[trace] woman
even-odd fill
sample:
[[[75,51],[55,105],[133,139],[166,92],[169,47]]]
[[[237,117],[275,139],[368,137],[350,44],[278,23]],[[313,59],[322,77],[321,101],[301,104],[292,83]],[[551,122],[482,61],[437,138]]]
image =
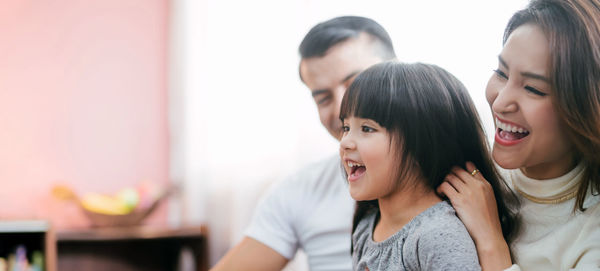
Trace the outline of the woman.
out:
[[[514,14],[504,33],[504,46],[498,58],[500,63],[487,84],[486,93],[496,124],[495,140],[492,155],[497,165],[504,169],[506,180],[520,198],[519,216],[521,228],[514,240],[503,239],[492,190],[472,164],[466,166],[467,171],[455,168],[438,190],[450,200],[475,242],[483,270],[600,270],[600,149],[600,0],[539,0],[530,2],[527,8]]]

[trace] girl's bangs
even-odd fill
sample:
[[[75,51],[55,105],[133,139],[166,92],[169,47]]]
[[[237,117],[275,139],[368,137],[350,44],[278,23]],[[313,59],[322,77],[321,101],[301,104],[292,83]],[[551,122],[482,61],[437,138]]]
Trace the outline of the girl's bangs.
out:
[[[342,101],[340,112],[340,119],[343,120],[349,117],[355,117],[369,119],[373,120],[386,129],[390,128],[391,104],[393,100],[391,95],[395,92],[391,90],[392,86],[387,72],[383,72],[378,69],[369,69],[359,75],[348,89]]]

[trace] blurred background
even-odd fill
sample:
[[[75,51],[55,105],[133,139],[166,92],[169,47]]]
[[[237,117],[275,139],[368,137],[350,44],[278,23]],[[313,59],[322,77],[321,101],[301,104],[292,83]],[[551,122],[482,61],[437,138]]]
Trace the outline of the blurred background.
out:
[[[435,63],[457,76],[470,90],[488,134],[492,135],[493,123],[484,95],[485,85],[496,66],[504,27],[512,13],[525,6],[526,0],[488,1],[430,1],[290,0],[286,1],[264,0],[1,0],[0,17],[0,183],[0,220],[45,220],[57,231],[89,228],[94,222],[72,201],[58,199],[52,191],[56,185],[67,186],[76,196],[88,193],[113,193],[145,182],[160,187],[175,185],[179,188],[145,218],[142,224],[175,227],[187,225],[205,225],[209,228],[208,245],[211,266],[242,237],[258,199],[268,186],[309,162],[336,153],[337,143],[320,124],[316,108],[308,90],[298,78],[298,45],[310,28],[319,22],[341,15],[360,15],[374,19],[384,26],[392,36],[399,61]]]

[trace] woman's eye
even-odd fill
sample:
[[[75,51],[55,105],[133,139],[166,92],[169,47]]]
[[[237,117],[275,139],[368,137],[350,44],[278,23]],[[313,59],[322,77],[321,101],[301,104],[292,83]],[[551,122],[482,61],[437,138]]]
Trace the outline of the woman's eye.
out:
[[[498,77],[505,79],[508,79],[508,77],[504,72],[499,69],[494,69],[496,70],[493,70],[496,74]]]
[[[361,129],[362,127],[362,132],[368,133],[373,132],[376,130],[372,128],[367,126],[362,126]]]
[[[547,94],[538,90],[534,88],[529,86],[525,86],[525,89],[529,92],[535,95],[542,96],[542,97],[547,95]]]

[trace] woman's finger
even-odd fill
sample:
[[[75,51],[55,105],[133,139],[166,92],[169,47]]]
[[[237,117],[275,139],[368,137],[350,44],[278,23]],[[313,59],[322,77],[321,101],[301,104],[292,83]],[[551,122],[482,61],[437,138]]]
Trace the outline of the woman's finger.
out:
[[[447,175],[445,179],[451,186],[453,186],[458,193],[462,193],[465,189],[466,184],[465,183],[462,179],[451,173]]]
[[[476,177],[474,176],[481,175],[481,173],[477,171],[478,172],[473,172],[474,169],[469,172],[459,167],[453,167],[452,169],[452,173],[462,180],[462,181],[468,185],[472,184],[476,182],[480,181],[474,178]]]
[[[458,192],[449,182],[445,181],[437,188],[438,195],[439,194],[445,196],[449,199],[450,199],[451,202],[457,198],[459,193]]]
[[[477,179],[481,181],[485,181],[485,179],[481,173],[482,172],[478,172],[478,170],[477,168],[474,163],[473,163],[469,161],[466,164],[466,171],[470,173],[473,177],[473,178]],[[476,172],[476,174],[473,174],[473,172]],[[477,171],[475,171],[476,169],[477,169]]]

